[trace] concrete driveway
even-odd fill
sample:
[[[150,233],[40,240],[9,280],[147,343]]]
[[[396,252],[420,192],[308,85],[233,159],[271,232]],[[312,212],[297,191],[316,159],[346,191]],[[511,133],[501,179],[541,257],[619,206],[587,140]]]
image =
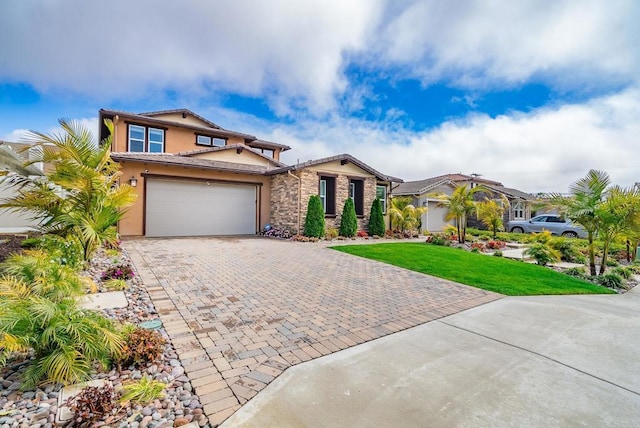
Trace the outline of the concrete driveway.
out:
[[[640,288],[623,295],[509,297],[291,368],[222,425],[225,427],[515,427],[635,427],[640,425]]]
[[[503,296],[327,249],[320,243],[302,243],[265,239],[234,239],[192,238],[186,239],[147,239],[124,241],[124,247],[129,253],[156,307],[200,399],[211,424],[215,426],[230,416],[289,367],[397,332],[498,299]],[[402,350],[395,357],[417,358]]]

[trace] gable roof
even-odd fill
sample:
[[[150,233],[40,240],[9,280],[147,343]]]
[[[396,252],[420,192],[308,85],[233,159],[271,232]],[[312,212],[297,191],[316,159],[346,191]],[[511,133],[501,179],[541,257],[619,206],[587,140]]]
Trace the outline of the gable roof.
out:
[[[166,110],[140,113],[138,115],[151,117],[159,116],[167,114],[180,113],[184,115],[190,115],[201,121],[205,123],[211,127],[217,129],[222,129],[221,127],[205,118],[199,115],[188,109],[174,109],[170,110]]]
[[[305,162],[272,170],[265,173],[268,175],[275,175],[289,171],[300,170],[309,167],[335,161],[345,161],[355,165],[379,179],[385,181],[402,183],[403,179],[385,175],[374,169],[351,155],[344,153],[346,154],[342,154]]]
[[[485,179],[478,176],[472,176],[459,173],[454,173],[452,174],[447,174],[435,177],[432,178],[434,179],[438,178],[443,179],[447,179],[453,182],[468,181],[473,181],[476,183],[488,184],[489,185],[503,186],[502,183],[496,181],[490,180]]]
[[[456,186],[450,179],[440,177],[435,177],[417,181],[413,181],[401,183],[397,187],[393,189],[392,193],[398,195],[417,195],[425,193],[443,184],[449,183],[453,186]]]
[[[259,165],[241,164],[231,162],[219,161],[186,156],[178,156],[166,153],[119,152],[111,153],[111,158],[117,162],[124,162],[128,161],[152,163],[180,166],[191,168],[196,168],[249,174],[258,175],[262,175],[270,169],[266,166]]]
[[[103,115],[113,116],[117,115],[131,119],[153,124],[177,126],[180,127],[223,137],[238,137],[243,139],[253,141],[258,139],[255,136],[238,132],[228,130],[218,127],[201,126],[169,120],[157,118],[153,116],[140,114],[117,110],[102,109],[99,111],[101,120]]]
[[[267,156],[251,148],[244,145],[238,144],[233,144],[224,146],[216,147],[210,147],[188,151],[180,152],[174,155],[181,156],[188,156],[186,157],[195,156],[201,154],[224,151],[231,150],[248,150],[252,153],[272,163],[278,167],[283,167],[287,166],[287,165],[274,159]]]
[[[504,187],[505,186],[499,186],[485,185],[485,187],[496,192],[501,193],[508,197],[515,199],[521,199],[531,201],[538,199],[536,197],[530,194],[516,189]]]

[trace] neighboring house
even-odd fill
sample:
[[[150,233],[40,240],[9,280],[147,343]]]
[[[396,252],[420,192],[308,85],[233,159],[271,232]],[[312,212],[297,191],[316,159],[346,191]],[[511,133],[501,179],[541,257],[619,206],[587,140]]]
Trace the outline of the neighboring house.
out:
[[[280,162],[280,155],[291,147],[262,140],[249,134],[227,130],[186,109],[162,111],[138,114],[104,109],[100,111],[100,124],[106,119],[113,120],[112,158],[122,165],[122,181],[136,185],[138,200],[118,226],[122,236],[187,236],[256,234],[268,224],[297,233],[302,232],[310,195],[319,195],[325,208],[327,227],[338,227],[343,203],[349,196],[354,199],[360,228],[366,228],[371,204],[376,196],[381,197],[386,208],[391,182],[402,180],[384,175],[350,155],[344,154],[290,166]],[[101,126],[100,140],[107,136],[108,128]]]
[[[433,232],[440,231],[448,224],[454,224],[454,220],[447,222],[444,218],[447,212],[446,208],[438,207],[438,199],[433,195],[440,193],[450,195],[455,188],[464,184],[472,188],[481,185],[490,191],[490,196],[484,192],[476,194],[476,199],[481,200],[486,196],[492,198],[497,198],[503,195],[509,200],[510,206],[505,213],[504,223],[514,220],[527,220],[531,218],[533,205],[536,199],[533,195],[512,188],[508,188],[499,182],[457,173],[459,174],[448,174],[417,181],[403,182],[392,189],[392,196],[412,196],[414,205],[426,207],[427,211],[423,214],[421,232],[429,231]],[[468,220],[469,226],[479,226],[478,221],[475,217]]]
[[[32,221],[27,214],[20,213],[7,209],[0,209],[0,233],[22,233],[34,230],[36,222]],[[23,143],[0,141],[0,145],[6,148],[9,148],[20,156],[26,162],[34,158],[34,156],[39,156],[41,149],[27,143]],[[13,197],[16,193],[16,189],[10,183],[11,177],[6,177],[4,182],[0,182],[0,202]],[[44,167],[42,164],[35,163],[33,166],[38,170],[42,172]]]

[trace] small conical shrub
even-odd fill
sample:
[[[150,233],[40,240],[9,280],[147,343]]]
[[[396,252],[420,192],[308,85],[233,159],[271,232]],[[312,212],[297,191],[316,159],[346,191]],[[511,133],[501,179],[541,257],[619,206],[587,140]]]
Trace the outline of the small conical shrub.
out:
[[[340,236],[348,237],[352,237],[356,235],[358,224],[357,226],[357,221],[354,202],[351,198],[347,198],[344,205],[342,213],[341,222],[339,232]]]
[[[386,229],[382,207],[380,201],[377,197],[372,203],[369,221],[368,229],[369,235],[373,236],[375,235],[380,236],[384,236]]]
[[[308,237],[320,237],[324,236],[325,226],[324,210],[320,198],[316,195],[312,195],[309,200],[304,229],[304,235]]]

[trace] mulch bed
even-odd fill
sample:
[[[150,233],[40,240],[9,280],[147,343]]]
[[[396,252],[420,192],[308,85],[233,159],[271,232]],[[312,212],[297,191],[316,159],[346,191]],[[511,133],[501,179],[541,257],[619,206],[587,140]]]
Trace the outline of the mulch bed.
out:
[[[14,235],[0,235],[0,262],[3,262],[10,255],[22,252],[23,249],[20,244],[29,236],[25,234],[18,234]]]

